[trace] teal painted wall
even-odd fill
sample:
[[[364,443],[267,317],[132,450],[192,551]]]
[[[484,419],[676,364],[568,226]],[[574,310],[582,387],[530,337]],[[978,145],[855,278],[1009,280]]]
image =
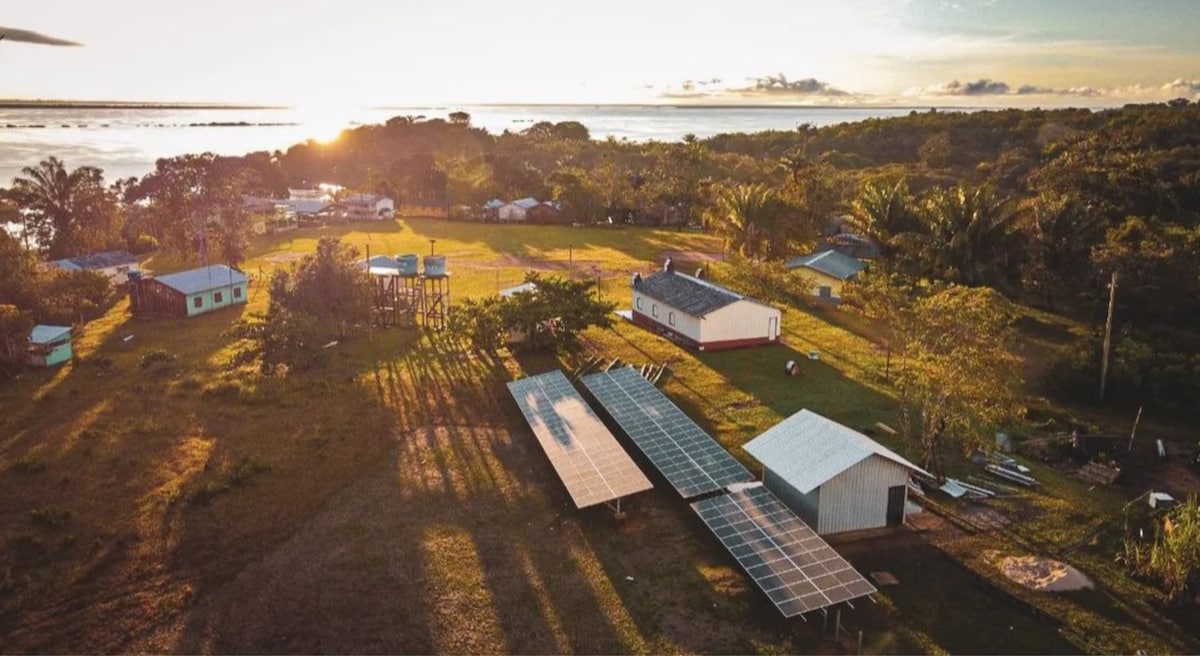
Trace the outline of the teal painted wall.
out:
[[[232,305],[245,304],[247,300],[247,284],[243,282],[194,294],[188,296],[186,306],[189,317],[194,316]],[[238,289],[238,297],[234,297],[234,289]],[[220,301],[215,300],[218,293],[221,297]],[[196,299],[200,299],[198,308]]]
[[[67,336],[66,342],[54,347],[46,356],[36,355],[30,355],[28,359],[28,363],[34,366],[50,367],[62,364],[70,360],[73,356],[71,337]]]

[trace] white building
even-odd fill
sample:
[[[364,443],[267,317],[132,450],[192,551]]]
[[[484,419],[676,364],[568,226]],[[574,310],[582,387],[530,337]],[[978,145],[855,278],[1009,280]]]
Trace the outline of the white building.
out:
[[[690,347],[702,350],[717,350],[773,343],[779,340],[781,315],[780,310],[711,282],[676,272],[668,264],[668,270],[643,278],[635,277],[632,289],[632,318],[635,323]]]
[[[541,203],[535,199],[530,197],[519,199],[501,206],[497,209],[497,214],[500,221],[511,221],[522,222],[526,220],[529,211]]]
[[[339,207],[344,213],[347,219],[354,220],[377,219],[389,219],[393,217],[395,212],[395,204],[393,199],[377,194],[354,193],[348,195],[339,202]]]
[[[103,274],[115,284],[121,285],[127,282],[130,273],[140,271],[138,259],[127,251],[119,250],[86,255],[78,257],[52,261],[51,265],[70,271],[87,270]]]
[[[764,484],[820,534],[827,534],[900,525],[905,519],[908,484],[913,473],[932,478],[929,473],[861,433],[808,410],[801,410],[744,445],[744,449],[762,463]]]

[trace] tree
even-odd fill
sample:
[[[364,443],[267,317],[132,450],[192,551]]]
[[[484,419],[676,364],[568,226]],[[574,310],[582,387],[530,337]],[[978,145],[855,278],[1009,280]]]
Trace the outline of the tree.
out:
[[[455,334],[463,336],[474,348],[493,353],[512,335],[523,335],[522,347],[532,350],[551,350],[568,348],[576,344],[579,334],[591,327],[608,327],[612,325],[612,314],[616,304],[598,299],[592,290],[595,282],[590,280],[576,281],[553,276],[544,278],[532,271],[524,281],[534,285],[534,289],[501,299],[470,300],[456,307],[451,316],[451,329]]]
[[[14,305],[0,304],[0,374],[7,376],[19,370],[24,363],[30,332],[35,324],[29,313],[21,310]]]
[[[88,251],[101,250],[119,243],[121,225],[115,194],[106,188],[101,169],[87,166],[68,171],[61,160],[51,156],[34,167],[23,167],[21,176],[14,179],[9,195],[18,205],[26,241],[30,239],[52,259],[78,255]]]
[[[1022,283],[1024,290],[1039,300],[1043,307],[1054,308],[1059,301],[1076,292],[1093,279],[1090,253],[1093,246],[1102,236],[1103,220],[1066,195],[1042,194],[1025,203],[1019,212],[1019,220],[1027,242],[1026,257],[1022,267]]]
[[[1019,381],[1019,361],[1010,351],[1014,315],[1008,301],[992,290],[951,285],[920,296],[915,289],[904,289],[885,277],[867,275],[844,291],[845,305],[879,321],[892,339],[890,347],[900,358],[893,380],[901,402],[903,433],[921,444],[923,466],[941,478],[944,473],[944,449],[949,442],[966,450],[979,443],[980,434],[1003,427],[1023,414],[1015,389]]]
[[[307,256],[290,270],[280,270],[273,276],[271,286],[271,309],[277,308],[312,317],[323,332],[330,337],[345,338],[350,327],[368,324],[371,318],[372,296],[372,281],[368,273],[361,268],[357,249],[342,243],[337,237],[327,236],[320,239],[315,253]]]
[[[715,204],[707,213],[708,224],[724,237],[726,249],[751,258],[775,258],[786,254],[795,234],[796,224],[788,220],[790,216],[789,208],[774,190],[762,184],[726,186],[718,192]]]
[[[452,124],[457,125],[470,126],[471,117],[470,114],[464,111],[454,111],[447,116]]]
[[[993,285],[1004,282],[1008,272],[1009,238],[1014,229],[1016,216],[1011,203],[995,194],[989,185],[978,187],[960,187],[933,190],[924,200],[922,212],[928,227],[928,239],[921,257],[928,272],[940,280],[969,285]]]

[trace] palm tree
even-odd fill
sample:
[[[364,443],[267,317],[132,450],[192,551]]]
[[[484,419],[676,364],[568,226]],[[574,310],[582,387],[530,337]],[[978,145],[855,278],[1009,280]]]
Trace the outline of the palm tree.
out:
[[[26,239],[32,235],[38,246],[48,251],[51,256],[70,254],[71,244],[81,215],[97,190],[103,191],[103,179],[101,171],[94,167],[81,167],[68,172],[62,161],[55,157],[50,157],[34,167],[23,167],[21,175],[13,180],[10,196],[20,205]]]
[[[917,254],[923,249],[927,236],[926,226],[920,219],[912,196],[905,181],[901,180],[892,186],[877,182],[868,182],[852,204],[848,226],[856,233],[871,240],[878,245],[884,262],[894,269],[914,268]]]
[[[747,257],[769,257],[782,250],[788,239],[784,224],[781,220],[783,207],[781,201],[773,190],[761,184],[727,186],[719,190],[714,206],[708,213],[708,223],[724,237],[726,250],[733,251]]]
[[[927,198],[923,213],[927,223],[930,237],[923,259],[932,265],[934,275],[951,281],[971,285],[981,285],[994,282],[989,274],[1008,256],[1006,246],[1017,216],[1011,203],[995,194],[990,186],[970,188],[962,186],[947,190],[937,190]]]

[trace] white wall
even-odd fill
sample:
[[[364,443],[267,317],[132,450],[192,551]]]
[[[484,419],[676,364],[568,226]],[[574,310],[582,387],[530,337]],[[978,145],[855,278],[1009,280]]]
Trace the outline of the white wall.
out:
[[[662,325],[698,342],[701,342],[700,336],[704,319],[697,318],[662,302],[645,295],[636,289],[633,289],[633,309]]]
[[[505,221],[524,221],[526,218],[526,210],[514,204],[506,204],[498,209],[497,214],[499,219]]]
[[[132,264],[95,270],[95,271],[108,277],[114,285],[123,285],[128,282],[128,272],[139,271],[140,269],[137,263]]]
[[[888,495],[888,487],[906,485],[911,473],[909,469],[889,459],[873,454],[820,486],[818,526],[814,527],[819,534],[825,534],[882,527],[886,526]]]
[[[701,323],[702,342],[710,342],[769,337],[778,338],[781,314],[778,309],[743,300],[741,300],[719,309],[707,315]],[[775,320],[773,324],[769,321],[773,316]],[[774,331],[773,336],[768,330]]]

